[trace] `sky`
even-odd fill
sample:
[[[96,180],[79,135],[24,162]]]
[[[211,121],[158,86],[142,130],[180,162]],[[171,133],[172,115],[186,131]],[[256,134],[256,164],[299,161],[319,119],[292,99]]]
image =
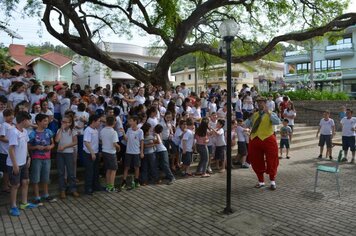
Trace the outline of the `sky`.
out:
[[[24,38],[22,39],[13,39],[4,32],[0,30],[0,42],[7,46],[12,43],[21,44],[34,44],[38,45],[46,42],[50,42],[55,45],[62,44],[62,43],[49,34],[46,30],[43,24],[40,26],[37,18],[22,18],[20,12],[16,12],[12,15],[14,19],[10,21],[10,28],[18,34]],[[147,46],[153,41],[146,37],[142,37],[137,34],[133,34],[133,38],[129,39],[125,37],[120,37],[112,35],[110,37],[104,38],[106,41],[124,43],[129,43],[143,46]],[[356,0],[351,0],[349,8],[346,12],[356,12]],[[4,16],[0,16],[0,20],[2,20]],[[21,2],[25,2],[25,0],[20,0]],[[37,32],[41,32],[40,34]]]

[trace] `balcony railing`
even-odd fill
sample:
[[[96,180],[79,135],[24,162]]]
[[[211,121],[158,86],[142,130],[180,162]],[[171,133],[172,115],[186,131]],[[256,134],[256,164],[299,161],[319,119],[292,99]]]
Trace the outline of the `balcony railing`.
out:
[[[326,47],[326,51],[333,51],[347,49],[351,49],[353,48],[353,44],[351,43],[346,43],[344,44],[330,45]]]
[[[304,55],[309,53],[305,50],[300,50],[298,51],[289,51],[285,53],[285,55],[286,57],[291,56]]]

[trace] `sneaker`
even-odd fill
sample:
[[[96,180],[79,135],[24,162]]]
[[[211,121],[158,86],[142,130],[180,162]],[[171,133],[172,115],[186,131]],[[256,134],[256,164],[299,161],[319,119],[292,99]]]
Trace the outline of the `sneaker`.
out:
[[[286,159],[290,159],[290,156],[286,156]]]
[[[321,159],[322,159],[322,155],[321,154],[316,158]]]
[[[76,192],[72,192],[72,196],[76,198],[80,197],[80,194],[79,193],[75,191]]]
[[[346,157],[342,159],[341,162],[347,162],[348,160]]]
[[[29,203],[25,203],[27,204],[22,203],[21,205],[20,203],[20,209],[23,210],[28,209],[32,209],[38,207],[38,205],[37,204]]]
[[[140,187],[140,183],[138,182],[133,182],[133,188],[137,188]]]
[[[167,185],[171,185],[177,180],[174,178],[170,180],[167,182]]]
[[[281,156],[279,156],[279,159],[283,159],[283,157]]]
[[[113,187],[111,188],[106,188],[106,192],[112,193],[116,193],[119,191],[115,188]]]
[[[126,182],[122,182],[120,188],[122,190],[126,188],[127,186]]]
[[[47,197],[43,199],[46,200],[44,201],[51,203],[57,202],[57,199],[50,196]]]
[[[16,217],[20,216],[20,210],[16,207],[11,207],[9,212],[11,216],[16,216]]]
[[[248,169],[250,167],[249,164],[245,163],[247,164],[243,164],[241,167],[241,168],[246,169]]]
[[[274,191],[275,189],[276,191],[276,185],[275,184],[271,184],[270,186],[270,190]]]
[[[328,157],[330,158],[328,159],[333,160],[333,157],[331,156]],[[346,160],[347,162],[347,159]]]
[[[60,199],[66,199],[66,192],[65,191],[61,191],[60,195]]]
[[[32,202],[32,203],[37,205],[41,204],[41,199],[34,199]]]

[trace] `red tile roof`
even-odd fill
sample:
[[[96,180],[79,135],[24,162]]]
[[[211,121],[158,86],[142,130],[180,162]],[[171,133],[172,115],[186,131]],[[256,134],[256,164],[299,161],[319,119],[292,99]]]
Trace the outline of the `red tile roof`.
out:
[[[50,62],[60,67],[72,61],[72,59],[61,54],[54,52],[49,52],[40,56],[41,58]]]
[[[9,47],[9,56],[14,59],[15,62],[20,65],[16,65],[15,64],[14,69],[24,68],[33,63],[35,59],[42,59],[55,65],[61,67],[66,64],[73,60],[70,58],[58,53],[54,52],[49,52],[40,56],[29,56],[25,54],[25,49],[26,49],[24,45],[20,45],[12,44]]]

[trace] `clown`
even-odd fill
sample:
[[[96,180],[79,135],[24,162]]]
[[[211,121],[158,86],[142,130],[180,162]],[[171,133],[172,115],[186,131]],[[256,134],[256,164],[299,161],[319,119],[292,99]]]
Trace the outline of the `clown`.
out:
[[[276,138],[274,132],[273,125],[277,125],[280,124],[280,120],[276,113],[272,112],[268,109],[267,103],[267,99],[263,97],[257,97],[256,100],[258,107],[258,111],[253,114],[249,121],[251,127],[251,131],[250,140],[248,148],[249,157],[252,165],[252,167],[257,176],[259,183],[254,187],[260,188],[265,186],[264,179],[264,173],[269,174],[270,179],[271,183],[270,188],[272,190],[276,190],[276,186],[275,179],[277,173],[277,169],[279,164],[278,151],[278,147]]]

